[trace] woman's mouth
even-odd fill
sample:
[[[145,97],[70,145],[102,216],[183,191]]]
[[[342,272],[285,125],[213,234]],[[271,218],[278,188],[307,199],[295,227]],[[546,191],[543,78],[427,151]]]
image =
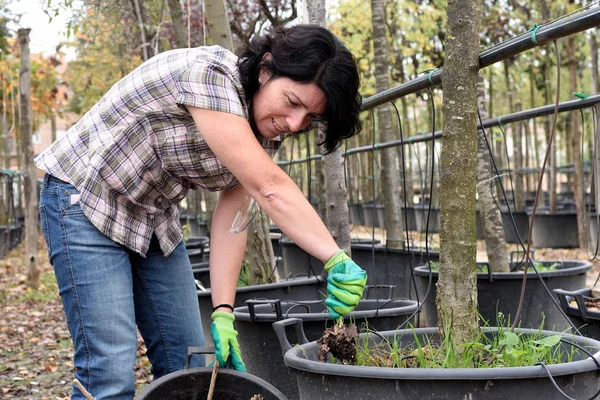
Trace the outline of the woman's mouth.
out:
[[[274,128],[275,126],[275,130],[281,134],[288,133],[278,125],[272,117],[272,121]]]

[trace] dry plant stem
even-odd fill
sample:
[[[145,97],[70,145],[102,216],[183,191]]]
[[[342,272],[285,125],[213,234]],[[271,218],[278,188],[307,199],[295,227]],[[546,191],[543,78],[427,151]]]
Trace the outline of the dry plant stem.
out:
[[[214,392],[216,380],[219,368],[219,364],[216,360],[213,365],[213,369],[208,393],[207,398],[207,400],[212,400]]]
[[[511,326],[511,330],[513,332],[518,322],[524,300],[525,291],[527,279],[528,265],[533,263],[530,257],[530,250],[533,227],[540,193],[547,161],[550,155],[551,148],[555,132],[557,118],[559,105],[560,93],[560,53],[556,41],[553,41],[555,51],[557,60],[557,85],[555,107],[553,118],[552,127],[540,175],[536,192],[536,196],[534,201],[528,235],[526,252],[525,254],[526,260],[523,277],[523,280],[518,308]]]
[[[95,400],[93,396],[88,392],[77,378],[75,378],[74,377],[73,382],[81,392],[87,400]]]

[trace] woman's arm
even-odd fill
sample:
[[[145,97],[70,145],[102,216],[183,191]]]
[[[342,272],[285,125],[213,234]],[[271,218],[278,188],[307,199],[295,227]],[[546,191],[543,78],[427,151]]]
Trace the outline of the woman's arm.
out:
[[[214,214],[211,228],[210,274],[211,288],[213,307],[222,304],[233,305],[240,271],[243,260],[247,237],[246,231],[239,233],[230,233],[230,226],[247,193],[240,184],[237,188],[224,190],[220,193],[219,198]],[[218,311],[230,311],[224,307]]]
[[[237,115],[187,106],[201,134],[213,152],[223,163],[280,229],[304,250],[325,263],[339,248],[318,215],[300,190],[287,174],[274,163],[257,141],[247,121]],[[232,215],[229,225],[234,220]]]

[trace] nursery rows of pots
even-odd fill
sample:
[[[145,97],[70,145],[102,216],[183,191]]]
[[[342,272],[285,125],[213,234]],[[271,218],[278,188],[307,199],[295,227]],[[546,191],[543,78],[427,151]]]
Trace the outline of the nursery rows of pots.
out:
[[[334,361],[319,363],[317,341],[325,329],[334,325],[323,302],[326,293],[326,276],[322,263],[311,257],[290,240],[274,233],[272,240],[278,260],[279,282],[238,288],[234,308],[238,337],[247,369],[248,388],[259,385],[265,399],[313,399],[320,398],[345,399],[351,396],[368,399],[453,399],[474,398],[481,399],[520,398],[531,392],[556,399],[560,397],[557,387],[573,398],[589,398],[600,389],[599,364],[588,355],[597,353],[600,345],[600,310],[588,308],[590,293],[586,287],[586,274],[592,267],[591,263],[582,261],[545,261],[536,263],[537,267],[547,267],[538,276],[531,267],[528,271],[524,305],[519,321],[522,334],[531,335],[543,328],[543,335],[562,334],[564,341],[559,344],[565,359],[555,365],[503,368],[449,369],[370,367],[340,364]],[[397,339],[404,345],[436,340],[438,316],[435,304],[437,273],[435,266],[439,260],[439,252],[423,249],[397,249],[364,240],[355,240],[352,244],[352,257],[370,276],[363,298],[355,310],[344,318],[346,324],[353,322],[359,327],[360,337],[376,347]],[[487,335],[494,335],[498,312],[507,321],[512,321],[517,308],[523,279],[522,262],[514,261],[510,273],[489,273],[483,264],[477,277],[479,313]],[[198,297],[204,331],[210,333],[211,295],[208,265],[210,251],[208,238],[190,236],[187,246],[199,289]],[[211,378],[194,376],[193,370],[181,371],[181,381]],[[572,334],[574,324],[581,336]],[[207,345],[213,346],[211,338],[207,335]],[[552,376],[557,386],[553,384],[548,374]]]
[[[22,219],[20,219],[13,224],[7,225],[0,225],[0,258],[4,257],[8,251],[13,249],[18,246],[24,236],[24,225]]]

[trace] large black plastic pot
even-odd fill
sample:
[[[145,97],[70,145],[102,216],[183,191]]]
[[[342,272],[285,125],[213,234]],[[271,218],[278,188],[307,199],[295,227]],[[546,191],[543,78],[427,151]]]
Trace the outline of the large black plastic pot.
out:
[[[512,211],[512,218],[508,210],[503,210],[501,214],[505,241],[508,243],[520,243],[519,236],[524,243],[526,242],[529,231],[529,215],[525,212],[518,212]]]
[[[431,208],[430,210],[427,204],[424,205],[414,205],[416,231],[422,233],[427,231],[429,233],[438,233],[440,228],[440,212],[439,208]]]
[[[491,368],[463,368],[451,369],[367,367],[337,364],[332,362],[322,363],[317,360],[317,343],[312,342],[291,348],[284,335],[280,335],[285,346],[284,362],[296,375],[301,400],[323,399],[334,400],[361,399],[394,400],[463,400],[468,399],[491,400],[523,399],[532,396],[543,399],[556,399],[563,398],[554,386],[542,366]],[[573,361],[550,365],[546,367],[560,388],[572,398],[589,399],[600,389],[597,363],[573,345],[561,342],[564,356],[574,353]],[[416,335],[421,343],[438,340],[438,328],[421,328],[416,330],[382,332],[368,337],[374,347],[385,340],[393,342],[396,337],[401,346],[413,345]],[[583,347],[598,360],[600,342],[589,338],[563,334],[564,339]],[[302,323],[298,318],[275,322],[274,327],[278,333],[283,331],[286,325]],[[527,334],[534,334],[540,331],[520,329]],[[487,335],[493,335],[496,329],[485,329]],[[544,331],[543,336],[557,333]]]
[[[17,247],[21,241],[24,233],[24,229],[22,224],[18,223],[16,224],[10,225],[9,230],[9,250],[13,249]]]
[[[326,292],[326,280],[321,276],[313,276],[311,277],[299,277],[291,279],[284,279],[279,282],[266,284],[246,286],[237,288],[234,307],[239,307],[244,306],[246,301],[252,299],[279,299],[283,300],[294,299],[321,299]],[[206,344],[210,346],[214,345],[210,332],[212,308],[211,289],[203,291],[199,290],[197,291],[203,329],[205,333]]]
[[[185,243],[186,250],[201,249],[208,249],[210,245],[210,240],[208,236],[190,236]]]
[[[396,296],[418,300],[414,282],[411,275],[411,267],[427,261],[439,261],[439,252],[433,251],[426,252],[422,249],[413,249],[409,250],[392,248],[382,245],[375,245],[363,243],[353,243],[351,247],[353,260],[366,271],[369,277],[369,284],[378,285],[393,285],[397,287]],[[286,276],[293,276],[297,274],[323,274],[323,263],[308,254],[288,238],[282,238],[281,244],[284,268]]]
[[[236,318],[236,328],[239,334],[238,338],[248,372],[253,374],[269,382],[279,389],[290,399],[298,399],[298,390],[295,378],[291,372],[285,367],[277,337],[271,326],[273,322],[286,318],[298,318],[302,320],[304,325],[305,337],[310,341],[317,340],[326,328],[334,325],[335,321],[330,317],[322,300],[311,301],[249,300],[246,306],[237,308],[233,311]],[[418,307],[418,302],[404,299],[393,299],[391,300],[361,300],[353,312],[345,316],[346,323],[354,322],[360,327],[364,325],[373,331],[396,329],[415,313]],[[295,335],[291,335],[293,343],[304,342],[303,338],[299,338]]]
[[[194,278],[201,287],[205,289],[210,289],[210,279],[209,262],[207,261],[199,263],[195,264],[192,264],[192,270]]]
[[[376,203],[374,208],[372,202],[370,203],[364,203],[361,205],[363,211],[364,225],[370,227],[375,227],[384,228],[385,215],[384,206],[383,204]]]
[[[0,226],[0,258],[4,257],[8,251],[10,246],[10,239],[8,226]]]
[[[348,204],[349,214],[349,219],[351,224],[360,225],[364,225],[364,214],[362,208],[362,204],[360,203],[350,203]]]
[[[579,247],[577,224],[577,213],[569,211],[564,212],[550,213],[536,213],[532,233],[532,246],[535,248],[575,248]]]
[[[405,224],[405,225],[401,227],[405,230],[407,226],[409,231],[414,231],[417,229],[416,222],[415,211],[414,207],[411,206],[407,207],[401,207],[401,211]]]
[[[491,326],[496,325],[497,319],[497,312],[502,312],[507,320],[513,321],[519,302],[523,276],[523,272],[489,273],[477,273],[478,310],[483,320],[488,321]],[[570,326],[553,302],[541,283],[534,270],[530,267],[527,274],[527,282],[523,307],[520,317],[520,326],[524,328],[540,328],[544,319],[544,328],[562,331]],[[559,270],[539,273],[550,292],[554,289],[561,288],[572,290],[585,286],[586,278],[586,272],[592,268],[592,264],[584,261],[540,261],[542,265],[548,266],[560,262]],[[435,302],[438,271],[431,272],[431,284],[428,296],[423,301],[421,312],[420,326],[429,327],[437,326],[438,317]],[[419,293],[425,293],[429,285],[429,270],[427,266],[420,266],[415,268],[414,272]]]
[[[187,368],[168,374],[154,381],[149,385],[137,396],[135,400],[191,400],[206,399],[209,391],[212,374],[212,368]],[[280,391],[267,382],[253,375],[229,369],[220,368],[216,378],[213,396],[214,400],[248,400],[259,393],[266,400],[285,400],[286,398]],[[214,347],[211,352],[214,353]]]
[[[569,317],[574,326],[578,329],[581,335],[595,339],[600,341],[600,310],[597,308],[591,309],[586,306],[586,302],[592,299],[590,287],[582,289],[569,291],[561,289],[555,289],[554,292],[558,296],[562,309]],[[575,300],[576,306],[570,303]]]
[[[189,259],[191,264],[196,264],[204,262],[206,262],[209,260],[210,252],[210,248],[206,247],[203,248],[189,249],[187,251]]]

